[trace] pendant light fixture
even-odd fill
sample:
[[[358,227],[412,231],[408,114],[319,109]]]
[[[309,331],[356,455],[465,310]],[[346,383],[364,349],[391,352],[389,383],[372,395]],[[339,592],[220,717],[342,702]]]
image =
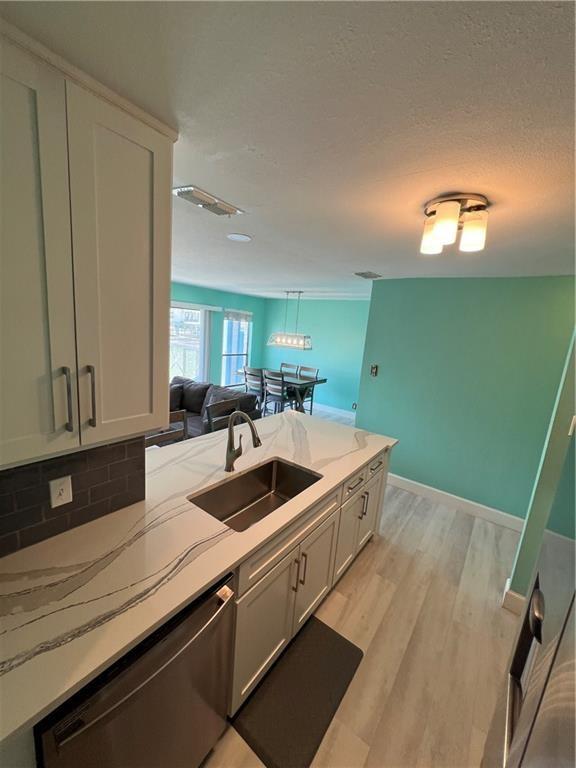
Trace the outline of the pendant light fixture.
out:
[[[420,252],[425,255],[435,255],[441,253],[444,246],[452,244],[456,242],[459,230],[461,232],[459,247],[460,252],[475,252],[483,250],[485,246],[489,202],[484,195],[473,193],[468,194],[458,193],[438,197],[428,202],[424,207],[425,220]]]
[[[284,347],[302,350],[312,350],[312,345],[311,336],[298,333],[298,328],[300,305],[302,291],[286,291],[284,327],[284,331],[272,333],[269,338],[267,344],[269,346]],[[288,305],[290,295],[297,295],[297,301],[295,325],[295,329],[293,333],[287,331]]]

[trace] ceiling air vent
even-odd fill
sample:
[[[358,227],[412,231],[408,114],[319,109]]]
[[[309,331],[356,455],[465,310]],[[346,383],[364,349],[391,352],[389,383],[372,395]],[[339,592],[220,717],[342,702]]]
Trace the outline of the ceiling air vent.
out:
[[[367,280],[373,280],[378,279],[382,277],[382,275],[376,273],[371,271],[362,271],[364,272],[359,272],[353,273],[357,276]]]
[[[195,186],[173,187],[172,193],[176,196],[217,215],[226,215],[230,216],[244,213],[244,211],[233,205],[228,203],[201,189]]]

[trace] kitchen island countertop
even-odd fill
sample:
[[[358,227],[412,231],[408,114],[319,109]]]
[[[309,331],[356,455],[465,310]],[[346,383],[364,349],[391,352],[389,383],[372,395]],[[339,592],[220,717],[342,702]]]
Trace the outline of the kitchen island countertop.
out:
[[[246,558],[385,448],[391,448],[397,440],[290,411],[255,422],[263,444],[253,449],[247,424],[235,427],[236,434],[244,434],[244,453],[235,463],[238,472],[277,456],[307,467],[322,475],[321,479],[245,532],[235,532],[187,500],[187,496],[225,480],[224,464],[227,434],[223,431],[162,448],[153,448],[146,452],[147,483],[146,500],[0,559],[0,740],[33,725]]]

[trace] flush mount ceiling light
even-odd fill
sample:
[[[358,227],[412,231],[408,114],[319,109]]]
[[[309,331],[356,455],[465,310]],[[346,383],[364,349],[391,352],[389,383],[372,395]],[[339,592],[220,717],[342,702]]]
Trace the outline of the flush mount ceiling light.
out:
[[[235,242],[242,242],[244,243],[249,242],[253,239],[250,235],[239,233],[229,233],[227,236],[228,239]]]
[[[483,250],[485,246],[489,201],[484,195],[473,193],[456,193],[442,196],[429,201],[424,207],[425,220],[420,253],[427,255],[433,255],[442,253],[443,247],[455,243],[460,230],[459,251],[464,252],[477,252]]]
[[[203,190],[198,187],[189,185],[189,186],[176,187],[171,191],[175,196],[217,215],[227,215],[229,216],[242,214],[245,212],[236,206],[226,202]]]
[[[312,350],[312,345],[311,336],[298,333],[298,325],[301,295],[303,291],[286,291],[284,327],[284,331],[272,333],[269,338],[267,344],[268,346],[285,347],[302,350]],[[290,295],[297,295],[297,303],[295,325],[295,330],[293,333],[287,332],[288,303]]]

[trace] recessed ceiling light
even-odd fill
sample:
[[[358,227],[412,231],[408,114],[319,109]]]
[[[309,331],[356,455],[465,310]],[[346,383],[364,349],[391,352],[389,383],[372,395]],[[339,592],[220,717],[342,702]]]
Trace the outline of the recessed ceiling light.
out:
[[[252,237],[246,234],[238,233],[231,233],[227,235],[228,239],[235,242],[250,242],[252,239]]]

